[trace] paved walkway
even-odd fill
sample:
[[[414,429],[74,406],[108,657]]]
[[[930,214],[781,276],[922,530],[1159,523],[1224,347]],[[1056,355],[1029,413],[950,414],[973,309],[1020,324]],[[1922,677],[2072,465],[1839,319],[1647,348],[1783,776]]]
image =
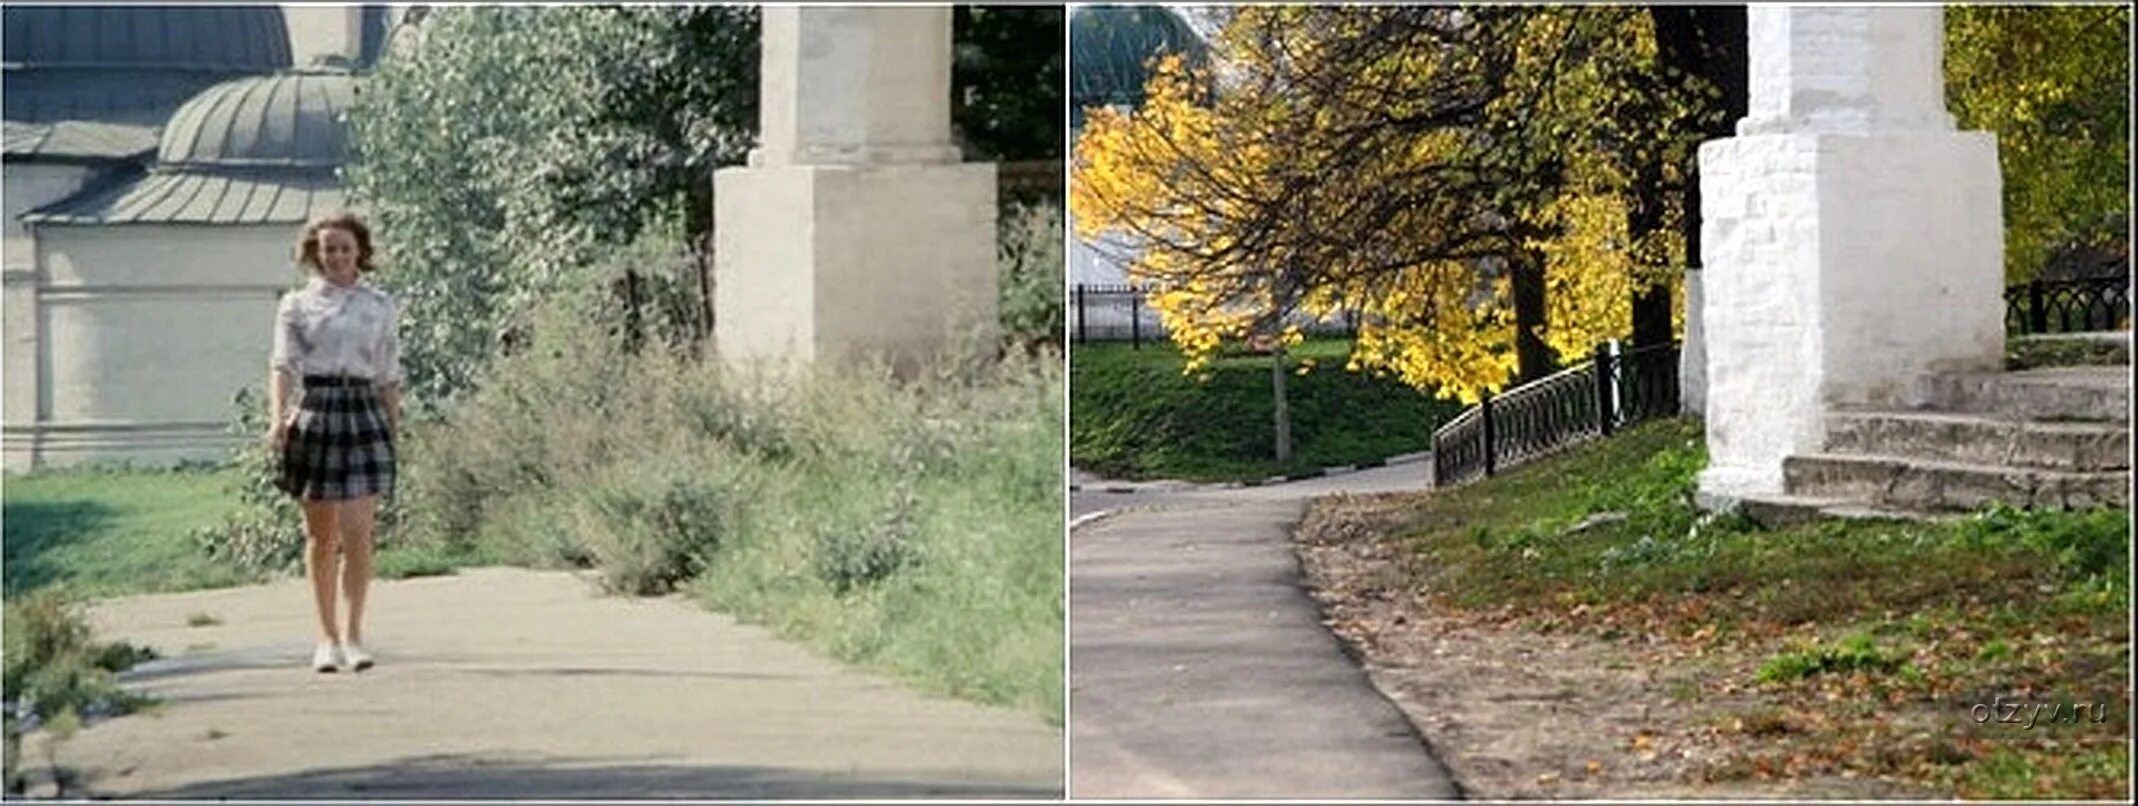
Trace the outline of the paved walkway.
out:
[[[1037,716],[921,695],[878,676],[860,672],[682,600],[603,597],[571,574],[472,568],[458,576],[376,583],[368,627],[379,666],[362,674],[317,675],[308,670],[312,629],[308,589],[301,580],[238,589],[110,600],[91,611],[101,634],[152,646],[166,657],[129,671],[124,680],[165,700],[159,712],[99,723],[60,748],[60,763],[83,774],[89,796],[157,797],[524,798],[898,798],[1059,797],[1062,791],[1063,733]],[[196,613],[221,623],[187,626]]]
[[[1071,795],[1078,798],[1225,797],[1446,799],[1458,796],[1455,784],[1397,708],[1382,697],[1325,627],[1303,589],[1289,538],[1310,497],[1337,492],[1376,492],[1422,488],[1424,465],[1410,464],[1283,485],[1136,496],[1131,507],[1083,526],[1071,535]]]

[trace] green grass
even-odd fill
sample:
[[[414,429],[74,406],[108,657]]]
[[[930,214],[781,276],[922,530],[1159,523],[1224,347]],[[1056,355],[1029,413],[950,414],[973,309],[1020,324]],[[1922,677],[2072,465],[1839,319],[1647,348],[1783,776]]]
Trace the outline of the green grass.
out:
[[[241,583],[246,575],[211,562],[193,545],[189,531],[216,522],[232,505],[225,492],[230,479],[226,471],[191,469],[173,471],[97,469],[11,474],[5,480],[5,587],[9,598],[54,585],[65,585],[74,595],[95,596],[194,589]]]
[[[1075,345],[1071,350],[1071,458],[1074,465],[1111,477],[1137,479],[1237,480],[1384,458],[1429,448],[1432,430],[1460,408],[1395,382],[1343,370],[1350,343],[1333,338],[1308,341],[1292,351],[1293,367],[1308,366],[1306,374],[1287,377],[1295,460],[1288,464],[1274,462],[1274,426],[1269,357],[1236,351],[1221,357],[1196,375],[1183,375],[1184,359],[1170,343],[1145,344],[1141,349],[1118,343]]]
[[[1760,682],[1782,682],[1810,677],[1815,675],[1845,673],[1860,671],[1890,672],[1899,669],[1905,662],[1881,649],[1873,637],[1859,633],[1844,638],[1836,644],[1814,645],[1777,654],[1759,667],[1754,679]]]
[[[2093,366],[2125,366],[2130,362],[2127,348],[2104,341],[2072,336],[2011,337],[2007,342],[2006,365],[2007,370],[2021,370],[2048,367]]]
[[[1058,358],[980,357],[936,361],[925,377],[895,380],[875,371],[827,365],[795,374],[759,373],[657,353],[625,354],[561,312],[537,331],[533,348],[501,360],[499,379],[458,405],[452,418],[411,431],[398,539],[404,548],[444,559],[475,556],[509,564],[593,569],[613,592],[632,594],[682,593],[845,661],[889,673],[929,692],[1028,710],[1060,723],[1063,716],[1063,376]]]
[[[1967,797],[2109,797],[2127,784],[2130,520],[2127,510],[2023,511],[1998,506],[1946,522],[1817,522],[1773,529],[1695,510],[1689,496],[1706,456],[1697,422],[1653,422],[1472,485],[1417,497],[1391,534],[1410,582],[1452,612],[1479,613],[1514,624],[1584,631],[1604,640],[1677,645],[1733,671],[1719,681],[1755,693],[1745,724],[1775,713],[1806,727],[1747,746],[1754,755],[1912,779]],[[2031,700],[2111,701],[2113,717],[2104,724],[2060,725],[2055,732],[1956,722],[1953,715],[1997,692],[2023,692]],[[1945,724],[1928,743],[1895,740],[1887,719],[1898,713]],[[1889,747],[1873,757],[1834,751],[1844,746]],[[1745,756],[1717,769],[1752,769]]]
[[[73,596],[91,598],[223,587],[261,581],[261,574],[214,560],[202,552],[191,532],[216,523],[237,506],[231,493],[236,471],[226,468],[155,469],[104,467],[7,475],[5,486],[5,588],[8,599],[53,586],[63,587]],[[474,557],[449,555],[427,546],[402,546],[387,538],[376,556],[375,575],[387,579],[445,574],[476,561]]]
[[[834,656],[892,671],[924,688],[982,702],[1009,704],[1062,722],[1063,530],[1060,421],[1061,375],[1050,372],[1020,380],[954,391],[923,407],[946,406],[962,423],[937,433],[933,456],[915,455],[904,471],[887,469],[865,452],[834,452],[794,468],[760,489],[747,521],[691,586],[709,606],[769,625],[784,635],[813,642]],[[872,406],[893,423],[903,419],[899,406]],[[845,438],[866,444],[865,428]]]

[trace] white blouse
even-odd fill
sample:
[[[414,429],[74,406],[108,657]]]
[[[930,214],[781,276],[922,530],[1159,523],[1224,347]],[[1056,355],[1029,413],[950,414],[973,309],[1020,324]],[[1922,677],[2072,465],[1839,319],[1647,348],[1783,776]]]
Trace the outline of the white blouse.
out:
[[[379,387],[402,382],[398,338],[397,304],[389,294],[361,281],[343,288],[316,276],[304,288],[284,294],[278,307],[270,367],[301,377],[307,375],[336,375],[369,378]]]

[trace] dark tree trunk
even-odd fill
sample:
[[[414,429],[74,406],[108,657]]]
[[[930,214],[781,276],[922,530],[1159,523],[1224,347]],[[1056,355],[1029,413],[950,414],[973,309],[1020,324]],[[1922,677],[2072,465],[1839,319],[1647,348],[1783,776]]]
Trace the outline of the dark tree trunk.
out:
[[[1525,383],[1543,377],[1552,371],[1554,362],[1551,350],[1543,338],[1547,325],[1543,256],[1535,251],[1517,248],[1509,266],[1516,321],[1517,383]]]
[[[1272,351],[1272,385],[1274,409],[1275,459],[1280,465],[1288,465],[1292,458],[1292,441],[1288,405],[1287,350],[1280,341]]]
[[[1746,8],[1742,5],[1652,6],[1662,63],[1701,77],[1721,89],[1721,114],[1704,132],[1706,140],[1734,137],[1736,123],[1749,113],[1749,56],[1747,44]],[[1700,196],[1697,158],[1689,155],[1686,170],[1686,216],[1683,223],[1689,261],[1698,266],[1700,243]]]
[[[1749,88],[1746,8],[1741,5],[1674,5],[1649,7],[1655,26],[1660,59],[1664,65],[1705,79],[1721,90],[1721,114],[1703,132],[1703,141],[1734,136],[1736,122],[1749,114]],[[1660,289],[1635,295],[1633,342],[1637,346],[1666,342],[1670,336],[1670,309],[1667,293]],[[1680,223],[1689,268],[1701,267],[1701,199],[1697,156],[1689,154],[1682,174],[1686,179],[1683,189],[1685,214]],[[1654,201],[1661,201],[1660,175],[1642,183],[1644,195],[1656,187]],[[1650,199],[1642,199],[1642,208],[1649,208]]]

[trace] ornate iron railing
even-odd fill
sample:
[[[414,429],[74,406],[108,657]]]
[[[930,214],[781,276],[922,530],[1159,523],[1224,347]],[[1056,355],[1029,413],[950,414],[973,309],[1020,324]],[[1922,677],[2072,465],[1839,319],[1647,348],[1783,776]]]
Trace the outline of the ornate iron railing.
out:
[[[1594,359],[1512,389],[1497,397],[1489,395],[1436,430],[1433,442],[1434,486],[1445,487],[1492,475],[1645,420],[1675,415],[1678,408],[1678,345],[1665,343],[1614,354],[1610,345],[1599,345]]]
[[[1146,300],[1147,290],[1124,284],[1078,284],[1072,285],[1067,303],[1070,337],[1074,343],[1125,341],[1137,346],[1170,338],[1157,312]],[[1353,311],[1317,319],[1301,314],[1290,317],[1306,332],[1314,335],[1355,337],[1361,317]]]
[[[2056,281],[2036,281],[2008,287],[2005,293],[2008,332],[2013,335],[2071,332],[2123,330],[2130,328],[2132,315],[2130,293],[2131,275]]]

